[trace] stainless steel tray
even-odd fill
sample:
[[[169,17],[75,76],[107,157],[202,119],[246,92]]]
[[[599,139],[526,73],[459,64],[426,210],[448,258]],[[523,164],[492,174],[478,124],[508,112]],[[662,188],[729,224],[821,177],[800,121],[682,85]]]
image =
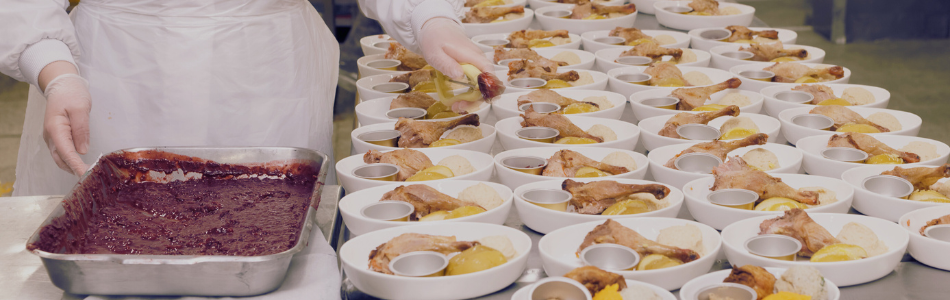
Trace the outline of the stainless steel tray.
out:
[[[72,294],[121,295],[172,295],[239,296],[257,295],[271,291],[279,287],[284,278],[293,255],[306,247],[316,216],[315,208],[319,203],[323,184],[325,180],[328,164],[326,155],[308,149],[275,147],[213,148],[170,147],[166,148],[140,148],[121,150],[127,152],[155,150],[196,157],[221,163],[242,165],[278,161],[290,161],[307,164],[319,173],[312,192],[312,201],[295,247],[280,253],[263,256],[209,256],[85,254],[62,254],[33,250],[34,254],[40,257],[54,285]],[[38,241],[41,229],[66,212],[64,207],[60,204],[40,226],[27,242],[28,244]],[[66,196],[67,201],[70,197],[82,197],[77,185]],[[102,164],[98,162],[89,169],[109,167],[109,163]],[[90,179],[88,172],[80,178],[80,183]]]

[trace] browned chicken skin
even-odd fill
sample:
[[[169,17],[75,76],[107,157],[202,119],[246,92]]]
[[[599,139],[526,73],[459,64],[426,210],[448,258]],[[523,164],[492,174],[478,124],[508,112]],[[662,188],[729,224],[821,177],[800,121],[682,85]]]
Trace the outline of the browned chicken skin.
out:
[[[684,77],[680,69],[674,64],[670,62],[655,62],[642,72],[649,75],[653,77],[650,80],[650,85],[654,85],[658,82],[670,78],[676,78],[683,82],[685,86],[692,86]]]
[[[428,64],[422,56],[412,52],[398,43],[392,42],[387,52],[385,53],[384,58],[398,60],[402,63],[397,68],[398,71],[411,71],[420,70]]]
[[[785,211],[784,215],[776,218],[766,220],[761,223],[759,235],[766,234],[779,234],[789,236],[798,239],[802,244],[802,248],[798,254],[802,256],[809,257],[822,248],[829,245],[835,244],[840,242],[822,226],[813,221],[803,209],[797,208]]]
[[[727,38],[727,42],[734,42],[740,40],[753,40],[755,36],[771,39],[778,39],[778,32],[774,30],[754,31],[744,26],[732,25],[725,28],[733,33]]]
[[[888,175],[900,177],[912,183],[917,190],[927,190],[940,179],[950,177],[950,164],[946,164],[936,167],[926,167],[904,168],[897,166],[894,169],[881,173],[881,175]]]
[[[717,118],[724,116],[738,116],[740,112],[739,107],[734,105],[730,105],[719,110],[715,111],[696,113],[691,113],[685,112],[679,113],[670,118],[664,125],[664,126],[658,133],[659,135],[678,139],[682,137],[676,132],[677,127],[687,124],[705,124]]]
[[[810,94],[815,98],[809,103],[813,104],[817,104],[823,101],[837,98],[831,88],[827,86],[818,84],[806,85],[805,84],[792,88],[792,90],[805,92]]]
[[[694,251],[689,249],[683,249],[671,246],[663,245],[644,237],[637,232],[618,223],[610,219],[604,223],[599,225],[586,235],[584,240],[578,249],[577,254],[579,255],[583,249],[595,244],[608,243],[616,244],[628,247],[634,250],[642,257],[652,254],[658,254],[687,263],[699,259],[700,255]]]
[[[629,42],[634,41],[640,39],[648,39],[652,41],[657,44],[659,44],[654,38],[650,36],[643,33],[640,29],[634,28],[629,28],[617,27],[608,33],[608,36],[614,36],[623,38],[625,40],[625,44]]]
[[[489,23],[499,18],[511,13],[524,13],[524,6],[488,6],[486,7],[474,7],[465,13],[465,16],[462,20],[463,23]]]
[[[410,149],[398,149],[387,152],[382,152],[374,150],[369,150],[363,157],[363,161],[368,164],[379,163],[386,163],[399,166],[400,170],[396,179],[398,181],[404,181],[419,171],[433,166],[431,161],[424,153]]]
[[[551,61],[555,63],[559,66],[566,66],[567,62],[554,61],[543,57],[533,50],[529,48],[504,48],[500,46],[496,46],[494,49],[494,53],[493,58],[495,63],[505,60],[512,59],[521,59],[537,61]]]
[[[745,285],[756,291],[759,300],[760,300],[773,293],[776,279],[773,275],[763,268],[755,265],[745,265],[741,267],[733,265],[731,273],[723,282],[726,283],[735,283]]]
[[[596,107],[600,107],[595,103],[575,100],[561,95],[554,91],[549,89],[538,89],[521,96],[517,100],[517,106],[519,107],[522,105],[530,103],[551,103],[559,105],[562,109],[572,104],[579,103],[583,103],[592,105]]]
[[[890,132],[888,128],[878,125],[866,119],[859,114],[844,106],[836,105],[821,105],[814,108],[808,113],[813,114],[818,114],[826,116],[830,118],[834,121],[834,125],[830,130],[834,131],[843,126],[849,124],[863,124],[871,126],[882,132]]]
[[[569,82],[575,81],[579,79],[579,73],[574,70],[562,73],[557,73],[558,63],[550,60],[549,59],[533,61],[525,60],[511,61],[508,65],[509,69],[508,76],[508,80],[519,78],[540,78],[547,81],[548,80],[557,79]]]
[[[699,152],[712,154],[718,157],[724,162],[726,161],[726,155],[733,150],[744,147],[754,145],[762,145],[767,143],[768,135],[763,133],[757,133],[741,139],[722,142],[718,140],[696,144],[679,153],[668,161],[665,166],[669,168],[676,169],[674,163],[676,159],[683,154]]]
[[[710,86],[691,88],[680,88],[673,90],[671,95],[676,98],[680,99],[676,106],[677,110],[683,110],[690,111],[697,107],[703,106],[709,100],[711,95],[722,90],[738,88],[741,84],[741,80],[735,77],[723,82]]]
[[[657,199],[664,199],[670,192],[669,188],[660,184],[624,184],[609,180],[584,183],[566,179],[562,184],[562,190],[570,192],[573,196],[570,203],[577,213],[586,214],[600,214],[607,208],[618,201],[618,199],[637,193],[650,193]]]
[[[740,157],[734,156],[724,163],[718,166],[712,170],[715,180],[711,190],[714,191],[724,189],[742,189],[752,191],[758,194],[760,199],[766,199],[776,197],[785,197],[806,204],[814,205],[818,204],[818,193],[813,191],[799,191],[786,184],[779,178],[773,177],[762,171],[752,168]]]
[[[440,139],[443,133],[460,125],[465,125],[480,126],[478,114],[468,114],[452,120],[440,121],[427,120],[423,121],[404,118],[399,118],[395,125],[395,129],[402,133],[398,141],[399,148],[420,148],[427,147],[432,143]]]
[[[513,48],[528,48],[530,40],[538,39],[542,39],[556,37],[569,38],[569,32],[566,30],[555,30],[551,31],[535,30],[519,30],[511,33],[508,38],[509,42],[508,47]]]
[[[598,142],[599,143],[604,142],[602,138],[589,134],[575,125],[566,117],[560,114],[544,114],[535,112],[533,107],[529,107],[521,116],[524,120],[520,123],[522,127],[545,127],[557,129],[559,132],[558,139],[566,137],[573,137],[588,138]]]
[[[621,275],[609,272],[598,268],[594,266],[584,266],[572,270],[564,275],[564,277],[572,279],[584,285],[591,293],[593,295],[610,285],[614,284],[618,284],[618,291],[626,288],[625,278]]]
[[[776,73],[772,80],[774,82],[794,83],[797,79],[808,76],[814,77],[820,81],[829,81],[839,79],[844,76],[844,71],[843,67],[839,66],[812,68],[796,62],[779,62],[771,66],[762,69]]]
[[[579,1],[572,10],[571,19],[583,19],[592,15],[606,15],[612,13],[619,13],[628,15],[636,12],[635,4],[630,4],[615,6],[610,6],[598,4],[594,4],[588,1]]]
[[[397,96],[390,104],[390,109],[405,108],[417,108],[426,109],[437,102],[437,100],[425,93],[414,91]]]
[[[754,43],[749,45],[749,47],[740,47],[739,51],[745,51],[753,53],[755,55],[750,60],[757,61],[770,61],[777,58],[784,57],[795,57],[801,59],[807,58],[808,54],[805,49],[784,49],[783,44],[779,41],[772,43]]]
[[[841,147],[854,148],[865,152],[872,156],[884,154],[890,154],[898,156],[906,163],[913,163],[920,162],[919,155],[909,152],[905,152],[894,149],[881,142],[869,135],[861,133],[848,132],[831,136],[828,143],[827,147]]]
[[[416,220],[433,212],[440,211],[450,211],[463,206],[472,206],[481,207],[476,203],[460,200],[442,193],[435,189],[429,186],[420,184],[413,184],[415,185],[400,186],[391,191],[384,194],[379,201],[390,200],[402,201],[412,204],[415,209],[413,213],[410,217],[410,220]]]
[[[719,14],[718,1],[714,0],[693,0],[687,5],[690,7],[696,12],[707,13],[714,16]]]
[[[398,256],[406,253],[420,251],[432,251],[447,254],[463,251],[478,244],[478,242],[464,241],[456,241],[456,236],[441,236],[413,233],[404,233],[381,245],[371,252],[369,256],[369,266],[370,270],[386,274],[394,274],[389,268],[389,262]]]
[[[678,61],[681,57],[683,53],[683,49],[661,47],[654,43],[643,43],[635,46],[631,49],[623,52],[618,57],[633,56],[642,56],[651,58],[655,62],[661,60],[663,56],[671,55],[674,61]]]
[[[591,167],[615,175],[630,172],[627,168],[619,166],[615,166],[593,160],[575,151],[565,149],[557,152],[547,160],[547,165],[542,172],[542,176],[559,177],[574,177],[577,171],[583,167]]]
[[[389,82],[400,82],[408,84],[410,90],[420,83],[427,82],[431,82],[435,76],[433,75],[434,70],[428,70],[424,69],[420,70],[412,71],[402,74],[393,77]]]
[[[940,217],[927,222],[925,226],[924,226],[919,230],[920,234],[926,236],[924,233],[927,228],[931,226],[938,225],[946,224],[950,224],[950,215],[946,215],[941,217]]]

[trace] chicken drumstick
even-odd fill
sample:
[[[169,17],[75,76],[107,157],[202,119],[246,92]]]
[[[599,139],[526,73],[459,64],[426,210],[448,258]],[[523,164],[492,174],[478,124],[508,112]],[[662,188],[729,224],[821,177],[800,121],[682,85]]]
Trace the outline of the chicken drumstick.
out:
[[[648,239],[644,237],[637,232],[618,223],[610,219],[604,223],[599,225],[586,235],[584,240],[577,251],[578,256],[585,248],[595,244],[608,243],[616,244],[628,247],[634,250],[642,257],[652,254],[658,254],[666,256],[670,258],[677,259],[685,263],[699,259],[700,255],[693,250],[664,245]]]
[[[802,248],[799,252],[799,255],[809,257],[822,248],[829,245],[839,243],[839,240],[829,233],[825,228],[813,221],[803,209],[797,208],[785,211],[784,215],[776,218],[766,220],[761,223],[759,235],[766,234],[779,234],[789,236],[798,239],[802,244]]]
[[[865,152],[872,156],[884,154],[889,154],[898,156],[906,163],[915,163],[920,161],[919,155],[909,152],[900,151],[892,148],[869,135],[861,133],[849,132],[832,136],[831,135],[827,147],[843,147],[854,148]]]
[[[901,168],[900,166],[896,166],[893,170],[886,171],[880,174],[883,175],[890,175],[900,177],[907,180],[912,183],[917,190],[926,190],[940,179],[950,177],[950,164],[944,164],[944,165],[936,167]]]
[[[665,124],[663,128],[659,131],[659,135],[678,139],[682,137],[676,132],[677,127],[687,124],[705,124],[721,116],[738,116],[740,112],[739,107],[734,105],[731,105],[716,111],[697,113],[691,113],[685,112],[679,113],[670,118]]]
[[[736,156],[731,158],[726,162],[721,164],[712,170],[715,180],[711,190],[714,191],[724,189],[740,189],[749,190],[757,193],[761,199],[766,199],[776,197],[782,197],[792,199],[801,203],[813,205],[818,204],[818,193],[813,191],[799,191],[786,184],[779,178],[773,177],[764,172],[751,167],[740,157]]]
[[[575,208],[576,212],[583,214],[600,214],[611,205],[617,202],[619,198],[638,193],[650,193],[657,199],[664,199],[670,192],[669,188],[660,184],[622,184],[615,181],[596,181],[585,183],[574,181],[570,179],[566,179],[562,184],[562,190],[570,192],[573,196],[569,203]]]
[[[725,142],[717,140],[709,142],[699,143],[692,146],[683,151],[672,158],[665,164],[666,167],[676,169],[674,162],[680,156],[684,154],[697,152],[713,154],[720,158],[721,161],[726,161],[726,155],[733,150],[743,147],[754,145],[762,145],[766,143],[769,135],[762,133],[757,133],[739,140],[734,140]]]
[[[671,95],[676,98],[680,99],[676,106],[677,110],[684,110],[689,111],[697,107],[705,105],[705,102],[709,100],[711,95],[715,93],[726,89],[737,88],[741,85],[741,79],[734,77],[721,83],[705,87],[687,88],[680,88],[673,90]]]

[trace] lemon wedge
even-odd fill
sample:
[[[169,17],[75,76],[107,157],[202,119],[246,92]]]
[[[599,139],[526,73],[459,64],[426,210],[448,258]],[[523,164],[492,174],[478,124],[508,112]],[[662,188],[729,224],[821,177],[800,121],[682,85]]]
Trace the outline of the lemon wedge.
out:
[[[444,175],[439,173],[431,172],[420,171],[405,180],[406,182],[421,181],[437,180],[442,179],[449,178]]]
[[[784,62],[797,61],[801,60],[801,59],[797,57],[785,56],[783,57],[781,57],[770,60],[772,62]]]
[[[630,199],[626,200],[619,201],[608,207],[601,215],[626,215],[643,213],[651,211],[650,207],[642,200],[635,200]]]
[[[555,89],[571,87],[573,86],[569,83],[565,81],[558,79],[547,80],[546,84],[540,87],[542,89]]]
[[[726,105],[716,104],[707,104],[702,106],[694,108],[692,111],[717,111],[722,109],[723,108],[727,107]]]
[[[875,155],[868,158],[865,162],[867,164],[902,164],[903,162],[902,158],[894,154],[878,154],[880,155]]]
[[[950,198],[936,191],[932,190],[917,190],[907,197],[910,200],[916,201],[937,202],[944,202],[940,200],[950,202]]]
[[[664,87],[681,87],[685,86],[685,83],[681,79],[673,77],[667,77],[669,78],[664,78],[657,80],[653,82],[653,86]]]
[[[636,270],[652,270],[672,267],[677,266],[682,264],[682,262],[678,260],[674,259],[658,254],[650,254],[643,258],[639,263]]]
[[[618,290],[619,290],[619,284],[610,284],[603,289],[595,293],[592,300],[623,300],[623,297]]]
[[[642,39],[637,39],[626,43],[627,46],[634,46],[645,43],[654,43],[654,41],[650,39],[644,38],[640,38]]]
[[[481,207],[473,206],[464,206],[455,209],[449,212],[445,217],[446,220],[451,219],[459,218],[473,215],[487,211]]]
[[[598,142],[594,140],[589,138],[571,137],[566,137],[558,140],[553,144],[593,144]]]
[[[444,112],[440,112],[435,114],[431,119],[441,119],[454,117],[459,116],[459,114],[451,111],[446,111]]]
[[[431,143],[429,147],[441,147],[448,146],[457,145],[461,144],[461,141],[454,139],[441,139],[437,141],[432,143]]]
[[[794,82],[797,83],[817,83],[818,81],[817,79],[809,76],[806,76],[799,78]]]
[[[742,128],[733,128],[728,131],[720,137],[720,140],[726,140],[739,139],[747,137],[752,135],[758,133],[758,131],[754,129]]]
[[[856,260],[868,257],[867,252],[861,247],[856,245],[840,243],[826,246],[814,253],[810,260],[812,262],[835,262]]]
[[[582,178],[601,177],[610,176],[611,174],[605,172],[595,168],[591,167],[582,167],[576,172],[574,177],[578,178]]]
[[[781,197],[773,197],[765,200],[760,203],[755,207],[754,211],[781,211],[788,210],[794,208],[800,208],[804,209],[808,207],[799,202],[789,198]]]
[[[848,132],[869,133],[880,133],[881,131],[874,127],[866,124],[858,124],[850,123],[842,126],[837,129],[836,132]]]
[[[531,48],[552,47],[556,45],[552,42],[547,40],[539,39],[533,39],[528,42],[528,47]]]
[[[437,221],[444,220],[448,214],[448,212],[446,211],[435,211],[435,212],[428,213],[430,214],[424,216],[419,219],[420,222],[433,221]]]
[[[589,16],[583,18],[583,20],[597,20],[608,19],[605,16],[597,14],[593,14]]]
[[[844,99],[840,98],[832,98],[834,99],[830,99],[824,100],[822,101],[815,105],[832,105],[849,106],[852,104],[851,103]]]
[[[570,114],[587,113],[599,111],[598,107],[597,107],[588,103],[573,103],[564,108],[562,112],[565,114]]]
[[[504,0],[486,0],[488,1],[484,1],[473,6],[474,7],[480,7],[491,6],[504,5],[506,4]]]

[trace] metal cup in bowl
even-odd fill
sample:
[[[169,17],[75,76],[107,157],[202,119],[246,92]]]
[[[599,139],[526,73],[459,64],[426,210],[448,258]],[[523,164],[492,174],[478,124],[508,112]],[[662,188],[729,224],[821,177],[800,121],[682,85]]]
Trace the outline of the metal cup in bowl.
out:
[[[409,84],[401,82],[386,82],[388,83],[383,83],[372,86],[372,89],[379,92],[390,93],[401,93],[405,92],[410,88]]]
[[[614,77],[621,81],[639,85],[647,85],[652,78],[652,76],[644,73],[630,73],[626,74],[619,74]]]
[[[381,60],[376,60],[365,63],[369,67],[384,70],[395,71],[396,69],[402,63],[398,60],[392,59],[379,59]]]
[[[768,82],[771,82],[775,75],[773,72],[764,70],[747,70],[739,72],[739,75],[750,79]]]
[[[575,280],[563,277],[550,277],[540,280],[531,286],[528,295],[528,300],[547,300],[551,299],[566,300],[591,300],[592,297],[588,289]]]
[[[414,212],[414,206],[408,202],[392,200],[386,200],[384,201],[380,201],[366,206],[361,209],[361,215],[367,218],[385,221],[402,221],[404,222],[409,220],[409,216]]]
[[[389,264],[390,269],[396,276],[415,277],[432,277],[443,276],[449,261],[448,257],[438,252],[430,251],[417,251],[402,254],[394,258]]]
[[[689,153],[681,155],[674,160],[674,166],[679,170],[687,172],[702,174],[711,174],[712,169],[722,163],[722,160],[718,157],[714,155],[706,153],[700,153]]]
[[[497,65],[501,66],[506,67],[508,66],[510,62],[524,60],[520,58],[513,58],[511,59],[507,59],[501,60],[497,62]]]
[[[510,169],[520,172],[533,175],[541,175],[543,170],[547,164],[547,160],[543,158],[532,156],[515,156],[506,158],[501,161],[502,165]]]
[[[814,100],[814,96],[810,93],[805,92],[801,91],[782,91],[775,94],[774,97],[775,98],[782,101],[801,104],[810,102]]]
[[[624,56],[616,58],[615,62],[621,64],[635,66],[645,66],[651,64],[653,61],[653,59],[648,57],[642,56]]]
[[[821,151],[821,155],[825,158],[838,161],[856,163],[861,163],[868,159],[868,154],[861,150],[853,148],[845,147],[830,147]]]
[[[913,184],[904,178],[890,175],[876,175],[865,178],[861,184],[865,189],[875,194],[899,198],[903,198],[909,196],[915,189]]]
[[[584,264],[594,266],[607,271],[618,271],[631,270],[636,267],[640,259],[639,253],[628,247],[609,243],[602,243],[589,246],[580,253],[580,258]]]
[[[612,36],[608,36],[606,37],[601,37],[593,39],[596,42],[613,45],[623,45],[626,41],[624,38]]]
[[[829,117],[823,115],[817,114],[805,114],[801,115],[797,115],[791,118],[791,123],[808,128],[820,130],[827,130],[831,128],[834,124],[834,120]]]
[[[694,10],[690,7],[686,6],[668,6],[670,7],[665,7],[664,10],[674,13],[679,13],[679,14],[692,12]]]
[[[381,42],[377,42],[372,45],[373,47],[378,48],[382,48],[386,49],[390,48],[390,47],[393,42],[394,41],[383,41]]]
[[[729,30],[720,28],[718,29],[711,29],[704,31],[699,34],[700,37],[705,39],[721,41],[726,39],[732,35],[732,32]]]
[[[673,97],[658,97],[656,98],[650,98],[641,100],[640,103],[644,105],[665,109],[675,109],[676,105],[680,102],[680,99]]]
[[[716,128],[712,126],[704,124],[685,124],[676,128],[676,133],[685,139],[692,140],[716,140],[721,136],[721,132]]]
[[[531,107],[535,112],[542,113],[551,113],[556,112],[561,109],[560,105],[554,103],[540,102],[536,102],[534,103],[527,103],[522,105],[518,107],[519,111],[524,111]]]
[[[481,40],[477,42],[479,43],[488,46],[492,47],[497,46],[503,46],[507,45],[510,41],[503,39],[487,39],[485,40]]]
[[[357,136],[357,139],[373,144],[381,146],[392,147],[396,147],[398,138],[402,135],[398,130],[379,130],[377,131],[373,131],[362,133]]]
[[[729,58],[741,60],[748,60],[754,57],[755,56],[753,53],[745,51],[725,51],[727,52],[723,52],[719,55]]]
[[[706,197],[709,202],[717,205],[739,209],[750,210],[754,209],[755,203],[759,197],[757,193],[749,190],[741,189],[723,189],[710,192]]]
[[[713,295],[718,296],[718,299],[747,300],[755,300],[758,296],[756,291],[746,285],[735,283],[719,283],[704,288],[699,291],[695,300],[710,300]]]
[[[936,225],[931,226],[924,230],[924,236],[943,241],[950,242],[950,224],[942,224]]]
[[[398,108],[390,110],[386,112],[386,116],[391,119],[405,118],[412,119],[422,119],[427,115],[427,111],[424,109],[412,107],[405,107],[403,108]]]
[[[744,244],[745,249],[751,254],[762,257],[773,259],[789,261],[794,261],[798,252],[802,249],[802,245],[800,241],[794,238],[785,235],[773,234],[763,234],[748,239]]]
[[[557,129],[546,127],[527,127],[519,129],[515,132],[517,137],[527,140],[544,143],[553,143],[555,139],[559,134],[559,132]]]
[[[558,211],[566,211],[569,201],[573,198],[572,194],[564,190],[546,189],[539,189],[537,190],[532,190],[524,192],[521,196],[523,199],[538,206]]]
[[[550,10],[552,11],[547,11],[541,14],[548,17],[559,18],[566,18],[571,16],[572,12],[569,10]]]
[[[526,88],[530,89],[539,88],[543,86],[548,83],[544,79],[538,78],[517,78],[509,81],[509,85],[513,87],[520,88]]]
[[[355,177],[366,179],[382,181],[395,181],[396,177],[400,170],[399,166],[393,164],[383,163],[376,163],[360,166],[354,169],[352,173]]]

